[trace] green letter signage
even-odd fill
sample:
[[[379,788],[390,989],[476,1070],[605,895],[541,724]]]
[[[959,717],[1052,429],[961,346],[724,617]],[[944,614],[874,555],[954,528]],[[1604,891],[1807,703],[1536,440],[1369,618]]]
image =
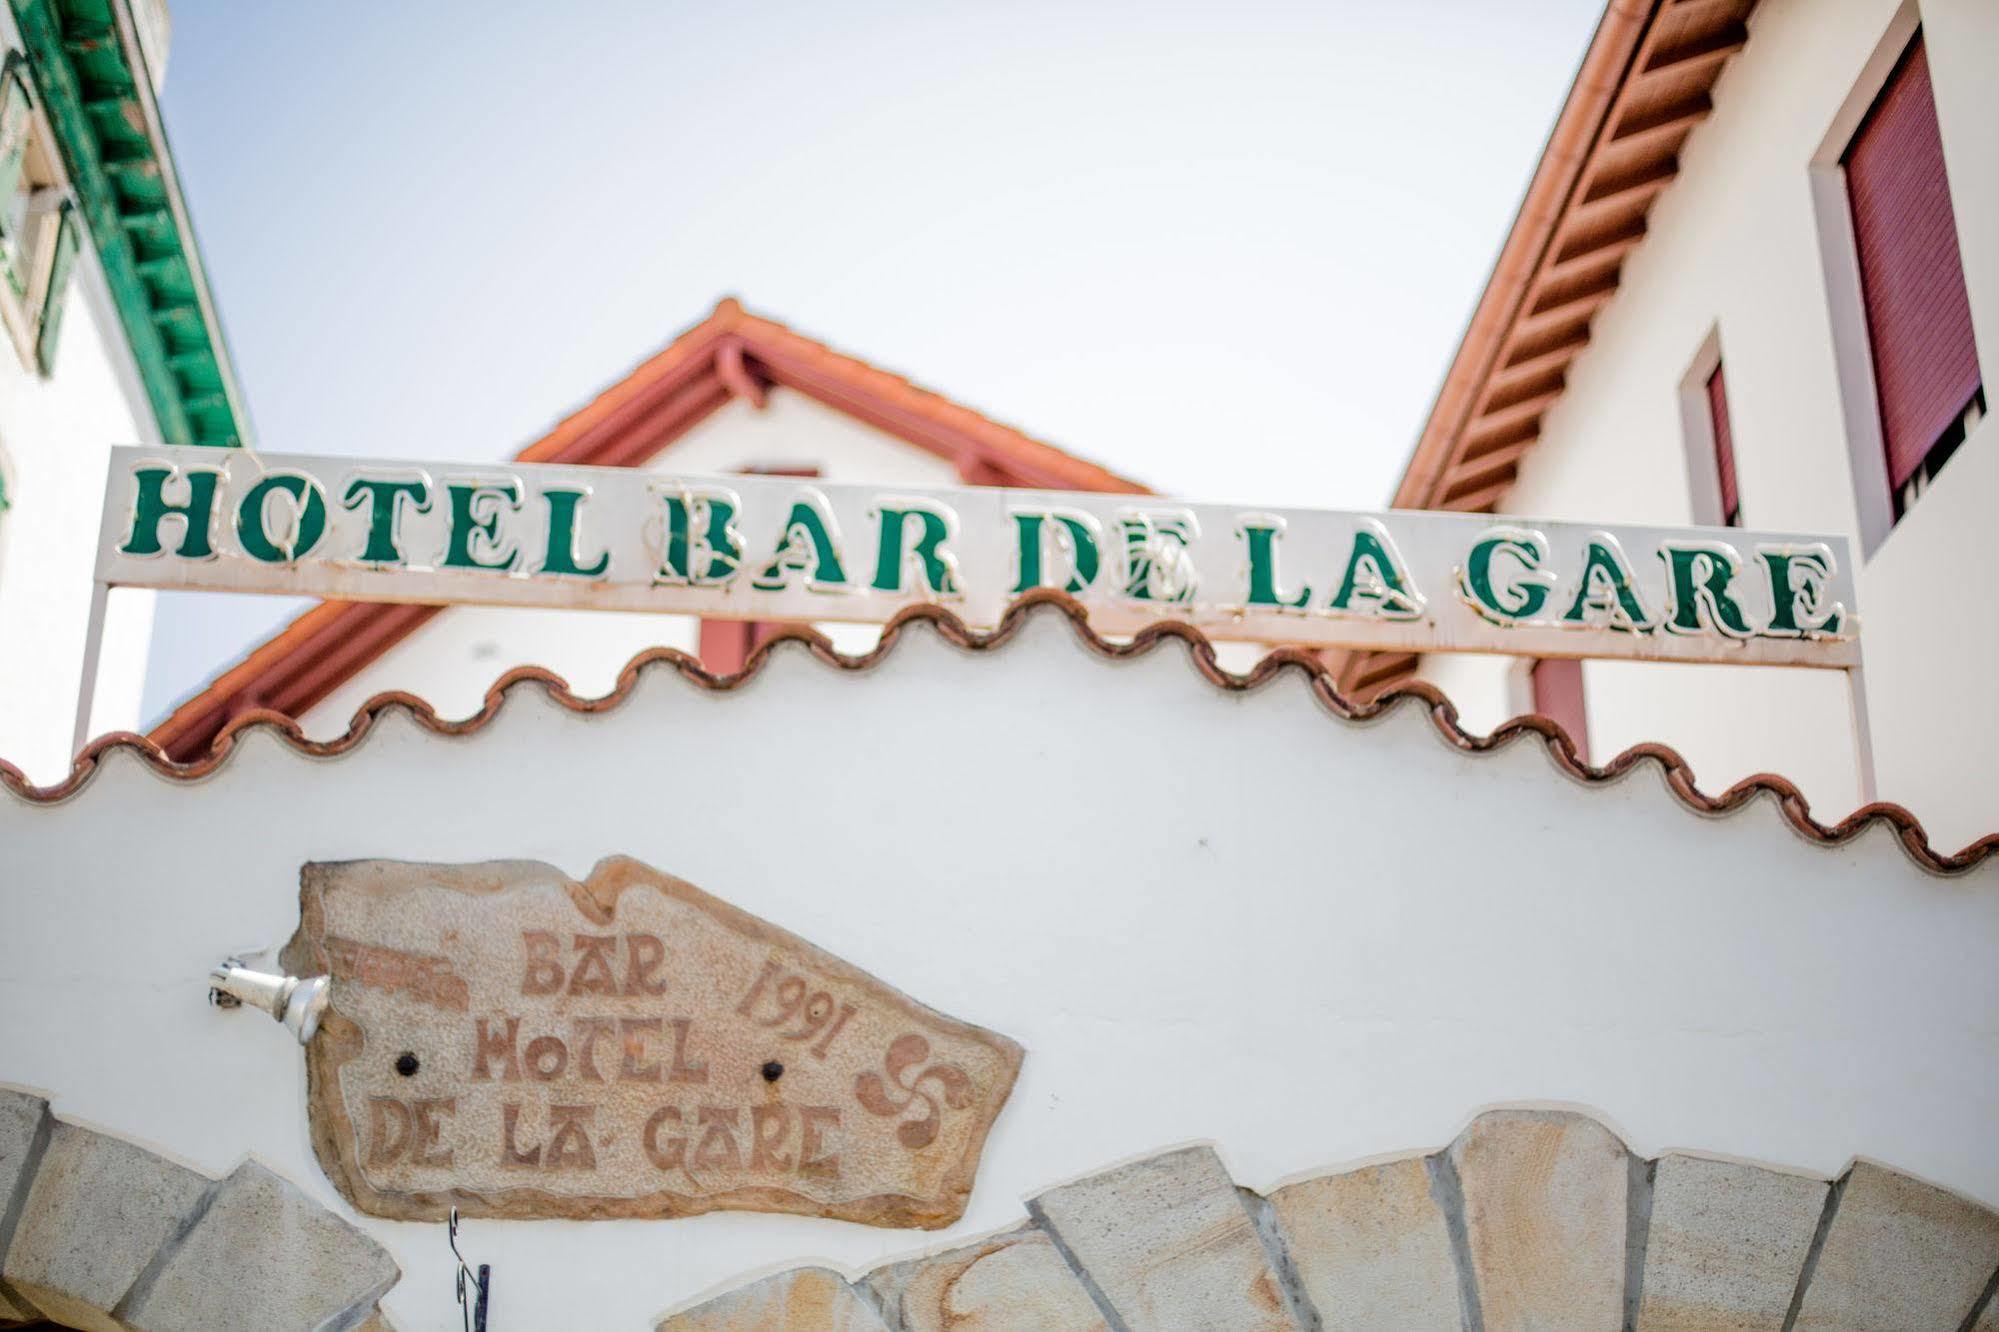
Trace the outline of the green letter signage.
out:
[[[1342,584],[1328,606],[1332,612],[1397,620],[1420,618],[1424,600],[1413,590],[1391,539],[1381,525],[1369,519],[1356,529]]]
[[[739,570],[742,552],[733,521],[741,504],[735,492],[717,488],[663,486],[654,488],[665,509],[665,536],[661,561],[653,580],[655,584],[721,587],[732,581]]]
[[[1192,513],[1182,509],[1156,512],[1127,512],[1118,519],[1124,538],[1125,579],[1122,591],[1126,599],[1145,603],[1193,604],[1198,587],[1198,574],[1189,549],[1199,529]]]
[[[950,533],[945,513],[927,504],[913,502],[897,507],[881,506],[877,564],[872,587],[879,591],[899,593],[905,590],[908,566],[915,564],[932,595],[957,596],[960,590],[954,575],[955,557],[939,549]],[[905,530],[912,518],[921,528],[910,550]]]
[[[793,503],[776,550],[764,570],[753,579],[752,587],[767,591],[782,591],[790,587],[794,571],[806,571],[808,585],[816,590],[837,590],[847,582],[847,576],[838,556],[830,516],[823,511],[823,501],[800,499]]]
[[[1313,596],[1309,585],[1302,586],[1295,597],[1287,597],[1279,590],[1276,545],[1284,530],[1283,519],[1261,516],[1245,516],[1237,530],[1247,542],[1248,584],[1246,603],[1247,607],[1283,610],[1301,610]]]
[[[1546,606],[1554,576],[1541,568],[1547,556],[1546,541],[1539,533],[1512,527],[1494,527],[1470,548],[1459,582],[1460,595],[1479,615],[1501,625],[1534,620]],[[1493,559],[1502,552],[1515,559],[1525,572],[1519,573],[1503,589],[1494,583]]]
[[[1732,638],[1747,638],[1753,633],[1740,608],[1730,594],[1729,585],[1739,571],[1739,557],[1732,547],[1721,543],[1709,544],[1664,542],[1659,552],[1669,571],[1669,613],[1664,625],[1670,633],[1697,634],[1712,628]]]
[[[1843,608],[1836,600],[1828,606],[1825,585],[1834,576],[1832,553],[1822,546],[1793,547],[1761,546],[1757,551],[1767,568],[1771,589],[1773,613],[1767,632],[1773,636],[1796,637],[1836,636],[1842,631]],[[1800,609],[1818,618],[1805,623],[1798,619]]]
[[[184,559],[209,559],[215,555],[210,534],[215,496],[220,473],[211,469],[189,469],[183,474],[189,497],[183,504],[172,504],[165,499],[165,483],[177,470],[169,466],[137,468],[133,474],[137,487],[131,528],[119,551],[124,555],[151,556],[162,553],[159,529],[163,519],[172,514],[183,521],[183,535],[177,554]]]
[[[1626,632],[1648,632],[1655,622],[1637,596],[1633,575],[1616,540],[1606,533],[1597,533],[1588,544],[1584,566],[1572,604],[1562,617],[1564,623],[1610,628]]]
[[[1779,532],[1541,521],[1510,513],[1340,511],[1205,504],[1153,494],[842,483],[794,468],[701,476],[602,466],[399,462],[340,457],[218,455],[211,448],[114,448],[93,577],[99,587],[206,588],[396,603],[545,606],[757,622],[803,620],[878,625],[943,604],[973,633],[997,632],[1027,601],[1046,597],[1115,642],[1166,619],[1202,631],[1236,660],[1236,643],[1391,654],[1473,653],[1524,659],[1623,659],[1856,670],[1860,663],[1858,589],[1845,538]]]
[[[1016,577],[1011,591],[1018,594],[1044,585],[1044,530],[1052,531],[1058,550],[1066,550],[1071,572],[1061,589],[1072,596],[1085,591],[1097,579],[1101,563],[1101,547],[1095,522],[1088,515],[1049,511],[1015,511],[1012,515],[1016,525]],[[1052,530],[1043,526],[1052,521]]]
[[[542,492],[550,510],[546,553],[541,572],[590,578],[601,578],[608,568],[610,560],[608,551],[600,553],[594,563],[587,567],[578,564],[575,549],[578,505],[590,493],[585,489],[552,489]]]
[[[277,473],[264,476],[245,493],[237,508],[236,529],[239,543],[247,554],[263,563],[289,563],[310,552],[324,533],[328,511],[319,482],[308,476],[291,473]],[[267,524],[268,501],[275,491],[290,495],[294,520],[283,544],[271,537]]]
[[[408,507],[421,514],[430,510],[430,492],[427,480],[420,477],[399,479],[356,476],[342,498],[343,508],[352,510],[369,505],[369,528],[365,547],[359,558],[364,563],[388,566],[404,564],[404,556],[398,544],[398,526],[402,510]]]
[[[518,564],[519,554],[516,542],[502,539],[499,529],[502,511],[518,511],[521,493],[520,483],[512,478],[496,482],[450,482],[447,487],[450,496],[451,518],[448,546],[443,568],[510,572]]]

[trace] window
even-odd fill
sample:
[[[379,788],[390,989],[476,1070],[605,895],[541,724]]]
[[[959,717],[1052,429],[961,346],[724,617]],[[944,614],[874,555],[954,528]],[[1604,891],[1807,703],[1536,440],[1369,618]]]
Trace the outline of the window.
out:
[[[773,621],[704,619],[700,622],[697,655],[705,668],[714,674],[730,674],[741,670],[756,647],[773,636],[780,626]],[[807,466],[782,465],[778,466],[751,466],[738,469],[742,474],[807,478],[818,477],[821,469]]]
[[[53,145],[41,130],[27,78],[27,65],[19,52],[11,52],[0,75],[0,312],[24,360],[46,375],[52,369],[64,301],[80,238],[80,222],[62,177]]]
[[[1723,369],[1718,363],[1706,381],[1705,394],[1720,495],[1720,516],[1723,526],[1741,527],[1741,511],[1730,418]]]
[[[1983,412],[1982,386],[1924,41],[1920,30],[1901,55],[1842,155],[1881,435],[1894,518],[1899,519]]]
[[[1678,391],[1688,483],[1689,517],[1693,523],[1706,526],[1740,526],[1743,522],[1739,473],[1737,469],[1733,423],[1723,365],[1719,326],[1710,329],[1698,347],[1680,381]]]
[[[1530,675],[1534,711],[1560,725],[1572,739],[1578,759],[1589,763],[1587,712],[1583,688],[1582,662],[1575,659],[1543,659],[1532,664]]]

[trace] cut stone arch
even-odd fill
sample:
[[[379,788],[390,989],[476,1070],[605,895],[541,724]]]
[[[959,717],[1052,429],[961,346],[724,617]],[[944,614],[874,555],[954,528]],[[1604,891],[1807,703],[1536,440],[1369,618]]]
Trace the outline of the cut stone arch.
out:
[[[1941,1187],[1863,1159],[1832,1180],[1731,1160],[1676,1152],[1642,1159],[1595,1117],[1570,1111],[1501,1108],[1480,1115],[1446,1148],[1306,1177],[1262,1196],[1234,1184],[1213,1149],[1197,1146],[1143,1159],[1047,1191],[1029,1202],[1030,1223],[947,1251],[890,1263],[854,1279],[821,1266],[781,1272],[664,1318],[658,1332],[724,1332],[755,1327],[805,1332],[968,1332],[1035,1325],[1067,1332],[1193,1328],[1392,1329],[1402,1332],[1537,1328],[1593,1332],[1746,1329],[1858,1332],[1999,1327],[1999,1213]]]
[[[57,1118],[41,1097],[0,1087],[0,1327],[51,1326],[98,1332],[203,1332],[226,1327],[270,1329],[387,1329],[376,1303],[402,1275],[392,1257],[367,1235],[261,1164],[247,1160],[221,1179],[192,1169],[126,1140]]]

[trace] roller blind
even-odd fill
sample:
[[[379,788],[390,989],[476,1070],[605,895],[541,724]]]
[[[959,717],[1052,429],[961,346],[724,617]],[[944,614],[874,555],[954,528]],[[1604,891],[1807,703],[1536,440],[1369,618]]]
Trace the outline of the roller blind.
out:
[[[1898,488],[1915,473],[1943,432],[1963,413],[1981,383],[1924,42],[1920,32],[1907,50],[1850,145],[1844,157],[1891,487]]]

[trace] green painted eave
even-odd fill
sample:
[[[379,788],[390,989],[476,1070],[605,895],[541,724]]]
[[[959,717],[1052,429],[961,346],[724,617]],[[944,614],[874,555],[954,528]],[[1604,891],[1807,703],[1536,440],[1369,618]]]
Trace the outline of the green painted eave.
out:
[[[80,213],[101,264],[163,438],[169,444],[242,445],[249,436],[217,321],[143,64],[116,0],[10,0],[42,106],[57,135]]]

